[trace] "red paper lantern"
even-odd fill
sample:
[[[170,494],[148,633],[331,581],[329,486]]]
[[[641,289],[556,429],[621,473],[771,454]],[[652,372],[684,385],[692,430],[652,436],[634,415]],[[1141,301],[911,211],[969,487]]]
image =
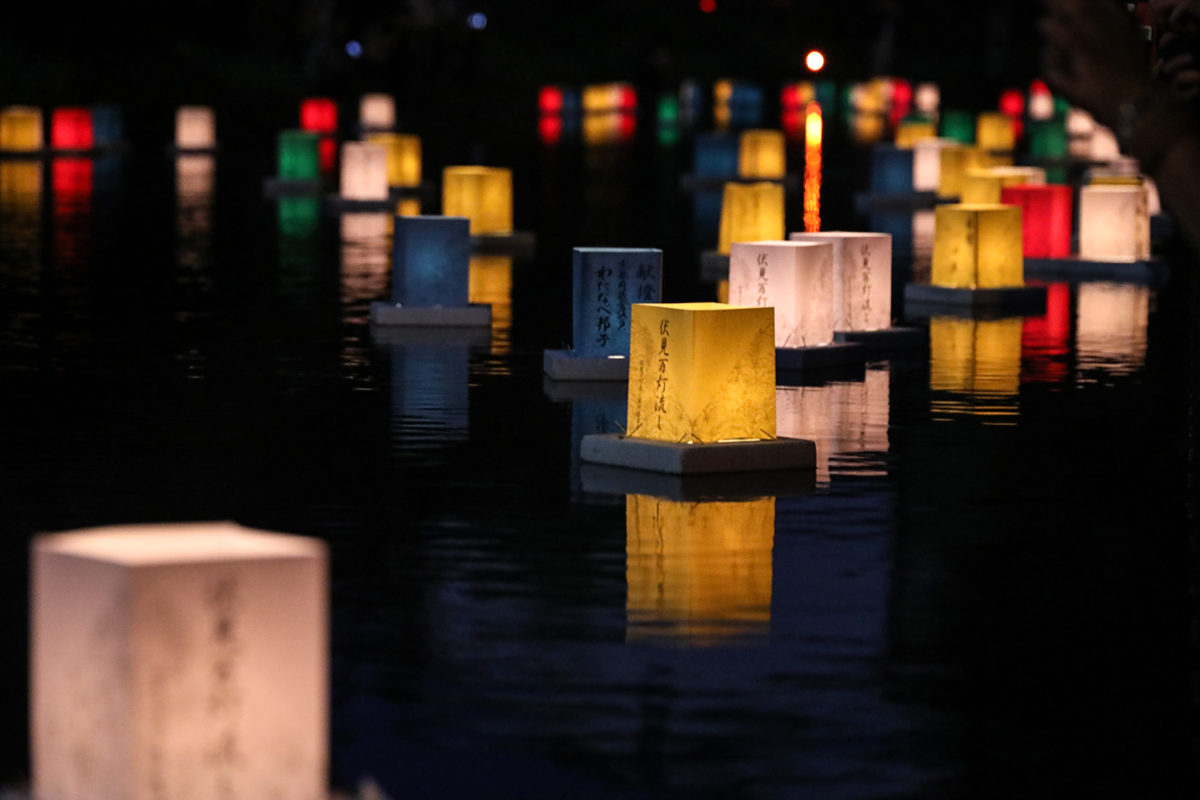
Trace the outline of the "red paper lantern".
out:
[[[335,102],[328,98],[308,98],[301,102],[300,111],[300,127],[304,130],[325,134],[334,134],[337,130],[337,107]]]
[[[332,137],[322,137],[318,144],[318,153],[320,170],[323,172],[331,172],[334,168],[337,159],[338,145],[337,141]]]
[[[1001,203],[1021,206],[1023,223],[1023,252],[1026,257],[1039,258],[1067,258],[1071,252],[1072,211],[1073,193],[1070,187],[1056,184],[1034,185],[1024,184],[1002,188],[1001,193]]]
[[[552,86],[541,87],[538,100],[539,110],[542,115],[561,114],[563,107],[563,95],[560,88]]]
[[[64,107],[53,110],[51,126],[51,141],[53,149],[78,150],[93,149],[94,142],[91,110],[84,108]]]

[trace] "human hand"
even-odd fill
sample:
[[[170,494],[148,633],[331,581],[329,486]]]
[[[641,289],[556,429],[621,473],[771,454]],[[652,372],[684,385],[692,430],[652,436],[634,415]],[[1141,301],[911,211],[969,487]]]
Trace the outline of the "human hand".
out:
[[[1168,30],[1160,36],[1159,42],[1158,57],[1153,66],[1152,75],[1170,86],[1174,94],[1182,99],[1189,100],[1200,94],[1200,67],[1197,63],[1195,42],[1189,49],[1182,35]]]

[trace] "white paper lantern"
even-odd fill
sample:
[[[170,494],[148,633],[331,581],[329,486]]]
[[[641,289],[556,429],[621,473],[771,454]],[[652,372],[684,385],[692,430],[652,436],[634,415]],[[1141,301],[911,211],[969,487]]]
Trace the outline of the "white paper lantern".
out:
[[[733,244],[731,248],[730,269],[730,304],[744,306],[775,307],[775,342],[777,347],[799,348],[830,344],[833,340],[834,300],[833,245],[823,242],[759,241]]]
[[[367,131],[389,131],[395,128],[396,122],[396,111],[394,98],[390,95],[379,93],[370,93],[362,96],[360,100],[360,112],[359,119],[361,127]]]
[[[1141,185],[1089,185],[1081,188],[1079,207],[1079,254],[1082,258],[1103,261],[1131,262],[1148,259],[1150,255],[1148,196],[1146,188]]]
[[[830,231],[814,233],[791,233],[790,241],[827,243],[833,246],[833,323],[835,331],[867,331],[887,329],[891,326],[891,290],[892,246],[891,235],[883,233]]]
[[[206,106],[181,106],[176,113],[175,142],[178,149],[213,149],[216,145],[215,114],[213,108]]]
[[[340,193],[344,199],[369,201],[386,200],[389,194],[386,149],[380,145],[364,142],[345,142],[342,146]]]

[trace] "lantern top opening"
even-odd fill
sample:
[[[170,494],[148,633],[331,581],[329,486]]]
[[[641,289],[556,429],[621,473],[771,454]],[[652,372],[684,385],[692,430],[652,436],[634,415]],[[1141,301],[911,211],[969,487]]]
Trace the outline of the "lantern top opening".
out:
[[[656,308],[662,308],[674,310],[697,311],[703,311],[720,310],[732,308],[738,308],[738,306],[714,302],[683,302],[681,303],[639,303],[638,305]]]
[[[111,526],[40,536],[37,543],[38,550],[125,566],[148,566],[172,564],[182,562],[199,563],[233,559],[244,560],[310,557],[321,548],[319,542],[307,538],[248,529],[234,523],[184,523]]]

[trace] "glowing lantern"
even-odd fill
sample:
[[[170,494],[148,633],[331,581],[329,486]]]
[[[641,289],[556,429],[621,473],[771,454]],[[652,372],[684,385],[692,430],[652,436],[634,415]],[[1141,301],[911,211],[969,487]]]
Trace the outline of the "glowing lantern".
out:
[[[422,159],[421,140],[419,136],[386,132],[369,134],[366,141],[383,147],[386,155],[387,181],[389,186],[398,187],[418,187],[422,177]]]
[[[901,120],[896,132],[895,143],[900,148],[911,148],[919,142],[936,138],[937,134],[936,125],[933,121],[924,119],[910,119]]]
[[[559,87],[553,86],[544,86],[539,90],[538,103],[539,111],[541,115],[557,115],[562,113],[563,107],[563,92]]]
[[[936,316],[930,319],[930,389],[961,393],[987,398],[1015,397],[1020,388],[1022,318],[1018,317],[989,320]]]
[[[6,160],[0,160],[0,211],[9,212],[38,213],[42,188],[42,169],[40,163],[30,160]]]
[[[575,355],[595,357],[629,356],[630,308],[633,303],[658,302],[661,298],[662,250],[649,248],[605,248],[575,247],[573,251],[572,267],[573,279],[573,342]]]
[[[121,111],[118,107],[110,105],[96,105],[91,107],[93,139],[93,145],[98,148],[106,148],[120,144],[124,136],[123,116]]]
[[[977,147],[987,150],[999,150],[1006,151],[1014,149],[1016,136],[1013,119],[1003,113],[993,112],[983,112],[978,115],[976,122],[975,143]]]
[[[1055,159],[1067,158],[1069,152],[1067,131],[1063,120],[1053,119],[1039,120],[1032,122],[1029,129],[1029,137],[1030,155],[1036,158]]]
[[[974,144],[976,122],[970,112],[951,110],[942,113],[940,119],[940,136],[968,145]]]
[[[510,233],[513,229],[512,217],[513,213],[512,175],[511,169],[477,166],[450,166],[443,170],[443,215],[467,217],[470,221],[470,235]]]
[[[940,89],[936,84],[925,82],[917,85],[914,95],[914,107],[918,113],[928,116],[933,116],[938,113],[940,104]]]
[[[882,114],[874,113],[856,113],[850,118],[851,131],[854,141],[861,144],[872,144],[879,141],[883,138],[886,128],[886,119]]]
[[[340,194],[343,199],[363,201],[388,200],[388,175],[386,150],[380,145],[370,143],[349,141],[342,144],[341,174],[340,179]]]
[[[968,171],[964,179],[961,202],[968,204],[996,204],[1001,202],[1001,191],[1004,187],[1025,184],[1045,184],[1045,170],[1035,167],[989,167],[982,169],[973,169]]]
[[[938,191],[940,184],[942,157],[941,153],[944,148],[958,145],[946,139],[926,139],[916,142],[913,146],[912,182],[914,190],[920,192],[934,192]]]
[[[614,83],[589,85],[584,87],[582,102],[584,114],[609,112],[614,111],[632,111],[636,109],[637,101],[636,92],[629,83]]]
[[[320,179],[320,165],[318,151],[319,136],[311,132],[294,130],[284,130],[278,135],[277,146],[277,160],[278,178],[285,180],[311,181]]]
[[[1073,108],[1067,113],[1066,120],[1066,126],[1068,135],[1072,137],[1088,137],[1093,134],[1097,126],[1097,124],[1092,116],[1086,110],[1079,108]]]
[[[806,81],[783,85],[781,90],[780,101],[782,110],[802,110],[806,104],[817,99],[814,83]]]
[[[300,111],[300,125],[301,129],[321,134],[331,135],[337,133],[337,107],[335,102],[328,98],[308,98],[301,102]]]
[[[390,95],[382,93],[370,93],[363,95],[360,99],[359,121],[361,128],[365,131],[390,131],[396,127],[396,110],[394,98]]]
[[[738,174],[740,141],[731,135],[703,133],[696,136],[694,145],[693,162],[693,172],[698,177],[732,178]]]
[[[328,795],[328,586],[326,547],[318,540],[250,530],[228,523],[109,527],[37,537],[32,546],[31,636],[31,722],[33,791],[40,797],[68,800],[102,797],[290,797],[314,800]]]
[[[784,188],[781,183],[727,183],[724,188],[721,211],[718,250],[721,254],[729,254],[731,243],[743,241],[780,240],[784,238],[786,231],[784,215]]]
[[[544,143],[550,145],[554,145],[558,143],[562,137],[564,129],[564,125],[562,117],[558,116],[541,116],[538,121],[538,135],[540,140]]]
[[[775,346],[783,348],[812,347],[833,343],[835,286],[834,288],[833,247],[829,242],[806,241],[802,242],[736,242],[732,246],[729,275],[729,295],[731,304],[741,306],[774,307],[775,311]]]
[[[55,150],[91,150],[94,145],[91,110],[83,108],[55,108],[52,114],[51,123],[51,145]]]
[[[741,133],[739,141],[738,174],[740,178],[768,180],[784,178],[786,173],[786,141],[782,131],[770,130],[748,130]]]
[[[1007,89],[1002,92],[999,99],[998,107],[1001,113],[1011,118],[1021,117],[1024,114],[1025,106],[1024,94],[1018,89]]]
[[[0,151],[13,152],[31,152],[41,150],[43,146],[43,135],[42,114],[39,108],[25,106],[9,106],[0,111]]]
[[[1031,83],[1029,94],[1028,113],[1031,120],[1043,121],[1052,119],[1055,114],[1055,105],[1054,98],[1047,85],[1042,80],[1035,80]]]
[[[1140,261],[1150,258],[1148,195],[1143,185],[1089,185],[1080,188],[1079,213],[1079,254],[1081,258],[1102,261]]]
[[[892,241],[891,235],[883,233],[830,231],[818,233],[792,233],[788,239],[797,242],[818,242],[831,244],[833,248],[833,329],[837,331],[875,331],[889,328],[891,324]]]
[[[775,404],[774,313],[772,308],[746,308],[710,303],[684,303],[680,304],[635,304],[632,309],[627,430],[629,436],[665,442],[712,443],[724,440],[759,440],[775,438]]]
[[[216,145],[215,114],[211,107],[203,106],[183,106],[177,109],[175,125],[175,144],[178,149],[196,150],[213,149]]]
[[[443,307],[452,308],[467,306],[469,298],[469,271],[470,249],[468,221],[461,217],[416,216],[395,218],[394,223],[392,300],[400,306],[423,308]]]
[[[870,189],[872,193],[887,194],[905,194],[914,191],[914,149],[885,144],[876,144],[872,150],[872,163]]]
[[[1000,201],[1005,204],[1016,205],[1022,209],[1023,251],[1025,257],[1040,258],[1067,258],[1071,251],[1072,215],[1073,193],[1070,187],[1060,184],[1006,186],[1001,191]]]
[[[1011,157],[998,156],[977,147],[965,147],[951,144],[941,148],[938,195],[944,197],[961,197],[965,188],[965,180],[970,171],[998,166],[1005,166],[1011,164]]]
[[[696,646],[725,644],[741,639],[765,636],[769,627],[772,585],[772,554],[776,499],[769,497],[745,501],[682,502],[632,494],[626,500],[627,556],[627,641],[666,640]]]
[[[1023,286],[1022,228],[1020,208],[1013,206],[982,204],[937,206],[931,277],[932,286],[973,289]]]
[[[1114,161],[1121,158],[1119,142],[1114,132],[1109,128],[1102,126],[1098,126],[1091,136],[1088,155],[1092,161]]]

